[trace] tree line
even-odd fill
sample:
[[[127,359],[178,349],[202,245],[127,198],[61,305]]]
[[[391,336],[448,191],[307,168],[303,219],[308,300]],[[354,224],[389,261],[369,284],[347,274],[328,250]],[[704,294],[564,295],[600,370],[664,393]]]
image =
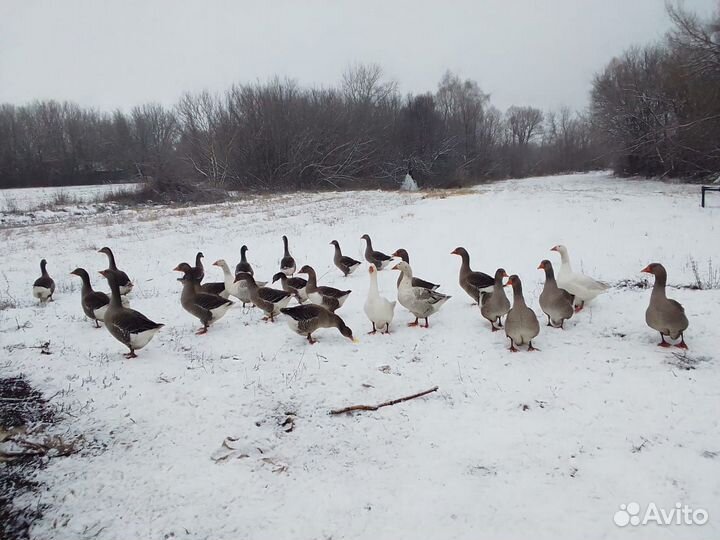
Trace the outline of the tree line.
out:
[[[105,113],[67,102],[41,101],[22,106],[0,105],[0,187],[77,184],[138,179],[193,179],[223,188],[271,190],[397,185],[409,170],[422,186],[458,186],[488,179],[584,169],[592,165],[592,143],[588,119],[565,108],[548,114],[531,107],[514,106],[502,114],[475,81],[446,72],[434,93],[401,96],[395,83],[385,79],[378,65],[356,65],[348,70],[336,88],[305,88],[290,80],[277,78],[261,83],[235,85],[220,95],[204,92],[183,95],[173,107],[149,104],[133,108],[130,112]]]
[[[669,177],[712,177],[720,173],[720,12],[705,20],[679,7],[668,4],[667,8],[673,27],[662,42],[642,47],[634,47],[612,61],[594,79],[590,104],[590,120],[604,152],[617,174]]]
[[[588,170],[611,166],[619,175],[700,176],[720,171],[720,14],[707,21],[674,6],[667,7],[674,27],[662,43],[631,49],[613,60],[594,78],[588,110],[576,112],[564,107],[552,112],[526,106],[512,106],[503,112],[497,109],[477,82],[446,71],[433,93],[401,95],[396,83],[384,77],[380,66],[359,64],[349,68],[336,86],[328,88],[302,87],[292,80],[278,78],[250,84],[238,84],[221,93],[203,92],[183,95],[173,107],[147,103],[128,111],[102,112],[67,102],[39,101],[24,105],[0,104],[0,187],[59,185],[153,179],[165,182],[183,179],[227,189],[278,190],[396,186],[409,171],[422,187],[462,186],[492,179]]]

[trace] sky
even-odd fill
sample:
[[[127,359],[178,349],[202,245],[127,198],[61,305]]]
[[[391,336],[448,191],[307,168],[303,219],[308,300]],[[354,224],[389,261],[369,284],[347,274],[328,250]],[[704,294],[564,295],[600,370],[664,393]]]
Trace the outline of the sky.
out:
[[[670,26],[663,0],[454,0],[432,2],[397,0],[205,0],[0,0],[0,102],[20,104],[37,99],[71,100],[103,110],[124,109],[150,101],[172,105],[184,91],[222,91],[234,83],[261,81],[275,75],[292,78],[305,85],[330,86],[337,84],[345,70],[354,63],[380,63],[388,79],[396,80],[402,93],[434,91],[447,68],[477,82],[501,111],[513,104],[553,109],[566,105],[579,110],[586,105],[593,74],[629,46],[660,40]],[[684,0],[684,6],[706,16],[720,7],[720,0]]]

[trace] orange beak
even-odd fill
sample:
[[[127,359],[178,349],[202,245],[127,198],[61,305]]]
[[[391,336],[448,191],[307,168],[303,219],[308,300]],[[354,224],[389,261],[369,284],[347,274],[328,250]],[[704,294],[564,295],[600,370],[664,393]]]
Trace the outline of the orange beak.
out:
[[[558,251],[557,246],[555,246],[551,248],[550,251]]]
[[[542,263],[541,262],[537,268],[538,269],[544,269],[544,264]]]
[[[652,271],[650,269],[649,265],[643,269],[642,268],[641,273],[652,273]]]
[[[176,266],[173,270],[174,271],[180,271],[178,272],[184,271],[180,269],[179,266],[180,265]]]
[[[457,255],[457,253],[458,255],[457,250],[452,250],[454,251],[450,252],[450,254],[454,254]]]

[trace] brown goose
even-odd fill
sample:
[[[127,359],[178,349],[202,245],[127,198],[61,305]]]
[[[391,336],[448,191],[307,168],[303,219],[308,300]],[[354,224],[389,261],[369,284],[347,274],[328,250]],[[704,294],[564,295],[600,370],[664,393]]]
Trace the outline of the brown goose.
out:
[[[310,265],[304,265],[298,273],[308,274],[308,282],[306,288],[308,299],[313,303],[324,307],[333,312],[343,305],[348,296],[353,291],[349,290],[341,290],[327,286],[317,286],[317,279],[315,270]]]
[[[564,321],[572,317],[574,310],[573,304],[574,296],[563,289],[559,288],[556,281],[552,264],[548,259],[542,261],[537,268],[545,271],[545,284],[539,298],[539,303],[542,310],[547,315],[547,326],[557,327],[563,329]]]
[[[492,292],[494,284],[494,278],[482,272],[476,272],[471,270],[470,265],[470,256],[466,249],[462,247],[458,247],[450,253],[461,257],[462,261],[459,273],[459,284],[472,299],[476,304],[480,304],[480,295],[483,293],[488,293]]]
[[[241,246],[241,261],[236,265],[235,270],[236,275],[241,272],[245,272],[254,277],[254,272],[252,267],[247,260],[246,251],[247,253],[248,249],[246,245]]]
[[[680,342],[674,346],[685,349],[689,348],[684,341],[684,332],[688,327],[689,323],[683,307],[680,303],[672,299],[667,298],[666,293],[667,271],[661,263],[651,263],[641,271],[655,275],[655,280],[649,303],[645,316],[647,325],[661,334],[661,341],[658,345],[662,347],[668,347],[672,345],[665,341],[665,335],[674,340],[680,337]]]
[[[104,314],[105,325],[110,334],[127,347],[130,352],[125,354],[125,358],[136,358],[135,351],[145,347],[155,334],[164,324],[153,322],[141,313],[135,310],[123,307],[116,273],[110,269],[99,272],[108,280],[111,291],[111,299],[107,309]]]
[[[527,306],[524,299],[522,289],[522,284],[518,275],[511,275],[508,280],[505,286],[512,286],[514,295],[512,308],[508,312],[505,323],[505,331],[506,335],[510,340],[510,351],[517,352],[515,345],[519,345],[528,344],[528,351],[538,350],[532,346],[532,339],[536,337],[539,333],[539,323],[534,311]]]
[[[366,240],[366,248],[364,254],[366,261],[376,266],[379,271],[389,266],[392,262],[392,258],[384,253],[373,249],[371,238],[366,233],[360,238]]]
[[[290,254],[288,244],[288,240],[286,236],[283,235],[284,255],[280,263],[280,271],[284,273],[289,277],[295,273],[296,269],[296,264],[294,258]]]
[[[91,284],[89,276],[86,270],[82,268],[77,268],[70,273],[82,279],[81,300],[81,306],[86,316],[94,322],[96,328],[100,328],[99,321],[104,320],[104,315],[110,303],[110,298],[106,293],[99,291],[94,291]]]
[[[412,277],[412,286],[420,287],[431,290],[437,290],[440,285],[432,283],[416,277]],[[393,257],[399,257],[403,261],[409,265],[409,256],[408,252],[404,249],[398,249],[393,253]],[[397,284],[398,288],[402,279],[402,273],[398,277]]]
[[[272,283],[274,283],[279,280],[281,281],[282,289],[296,297],[299,303],[302,303],[308,300],[306,288],[308,282],[303,278],[297,276],[289,277],[282,272],[278,272],[273,276]]]
[[[211,294],[218,295],[225,299],[228,299],[230,295],[230,291],[227,290],[225,282],[212,282],[200,283],[201,280],[197,279],[198,271],[197,266],[193,267],[184,262],[179,264],[176,270],[185,273],[189,273],[199,288],[200,292]]]
[[[362,263],[348,256],[343,255],[338,241],[334,240],[329,243],[334,246],[334,256],[333,260],[336,267],[343,273],[345,277],[355,271]]]
[[[491,330],[494,332],[502,328],[502,323],[501,318],[507,314],[510,308],[510,303],[505,293],[503,281],[503,278],[509,277],[503,268],[498,268],[495,273],[493,289],[491,293],[482,296],[480,309],[482,316],[491,322]],[[497,323],[497,328],[494,324]]]
[[[197,252],[195,260],[195,267],[192,267],[192,277],[201,283],[204,278],[205,274],[204,267],[202,260],[204,258],[204,254],[201,252]]]
[[[134,285],[124,271],[118,269],[113,252],[109,247],[104,247],[97,252],[106,254],[109,261],[109,268],[116,276],[116,280],[118,284],[120,293],[122,295],[128,294],[132,289]]]
[[[288,324],[291,329],[298,334],[306,337],[309,343],[313,344],[317,342],[312,336],[313,332],[320,328],[337,328],[341,334],[356,343],[351,330],[340,317],[321,306],[314,304],[309,304],[287,308],[282,308],[280,311],[290,317]]]
[[[39,300],[41,304],[43,304],[49,301],[53,301],[52,295],[53,296],[55,288],[55,283],[46,270],[47,263],[45,259],[40,260],[41,277],[34,281],[32,292],[33,296]]]
[[[251,300],[255,306],[263,310],[265,316],[262,320],[274,322],[274,317],[279,313],[281,309],[287,306],[292,296],[291,294],[283,290],[279,290],[267,287],[260,287],[250,274],[242,272],[235,277],[235,282],[244,281],[250,294]]]
[[[200,335],[207,333],[209,327],[225,315],[225,314],[233,304],[233,302],[218,295],[202,291],[198,281],[195,277],[195,269],[186,263],[180,263],[173,271],[183,272],[183,277],[179,279],[183,285],[181,296],[181,304],[186,311],[200,320],[203,326],[196,333]]]

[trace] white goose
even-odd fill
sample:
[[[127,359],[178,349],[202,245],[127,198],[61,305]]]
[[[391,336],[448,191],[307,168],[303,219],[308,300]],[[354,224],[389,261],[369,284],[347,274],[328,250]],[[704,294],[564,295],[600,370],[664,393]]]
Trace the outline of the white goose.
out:
[[[250,292],[246,281],[243,280],[235,282],[235,278],[236,276],[232,274],[228,264],[224,259],[219,259],[212,264],[221,268],[224,275],[225,290],[229,292],[229,294],[235,297],[241,301],[244,308],[247,303],[252,303]],[[257,281],[258,286],[262,287],[266,285],[266,282],[262,281]]]
[[[408,326],[418,326],[418,322],[420,318],[425,319],[425,328],[429,327],[428,317],[437,312],[444,303],[451,298],[450,296],[431,290],[416,286],[413,286],[412,281],[413,276],[411,266],[407,263],[402,261],[393,267],[394,270],[400,270],[402,274],[402,278],[398,287],[398,301],[416,317],[414,322],[408,324]]]
[[[393,318],[396,301],[391,302],[379,294],[377,278],[377,269],[373,264],[368,267],[370,279],[370,285],[367,298],[364,307],[365,313],[372,324],[373,329],[369,334],[375,334],[379,328],[381,332],[389,334],[389,326]],[[382,327],[386,330],[382,332]]]
[[[609,287],[608,285],[583,274],[575,272],[572,269],[567,248],[563,245],[557,245],[550,249],[559,253],[561,257],[561,267],[556,278],[557,286],[575,296],[575,311],[578,312],[583,309],[585,302],[593,299],[600,294],[606,292]]]

